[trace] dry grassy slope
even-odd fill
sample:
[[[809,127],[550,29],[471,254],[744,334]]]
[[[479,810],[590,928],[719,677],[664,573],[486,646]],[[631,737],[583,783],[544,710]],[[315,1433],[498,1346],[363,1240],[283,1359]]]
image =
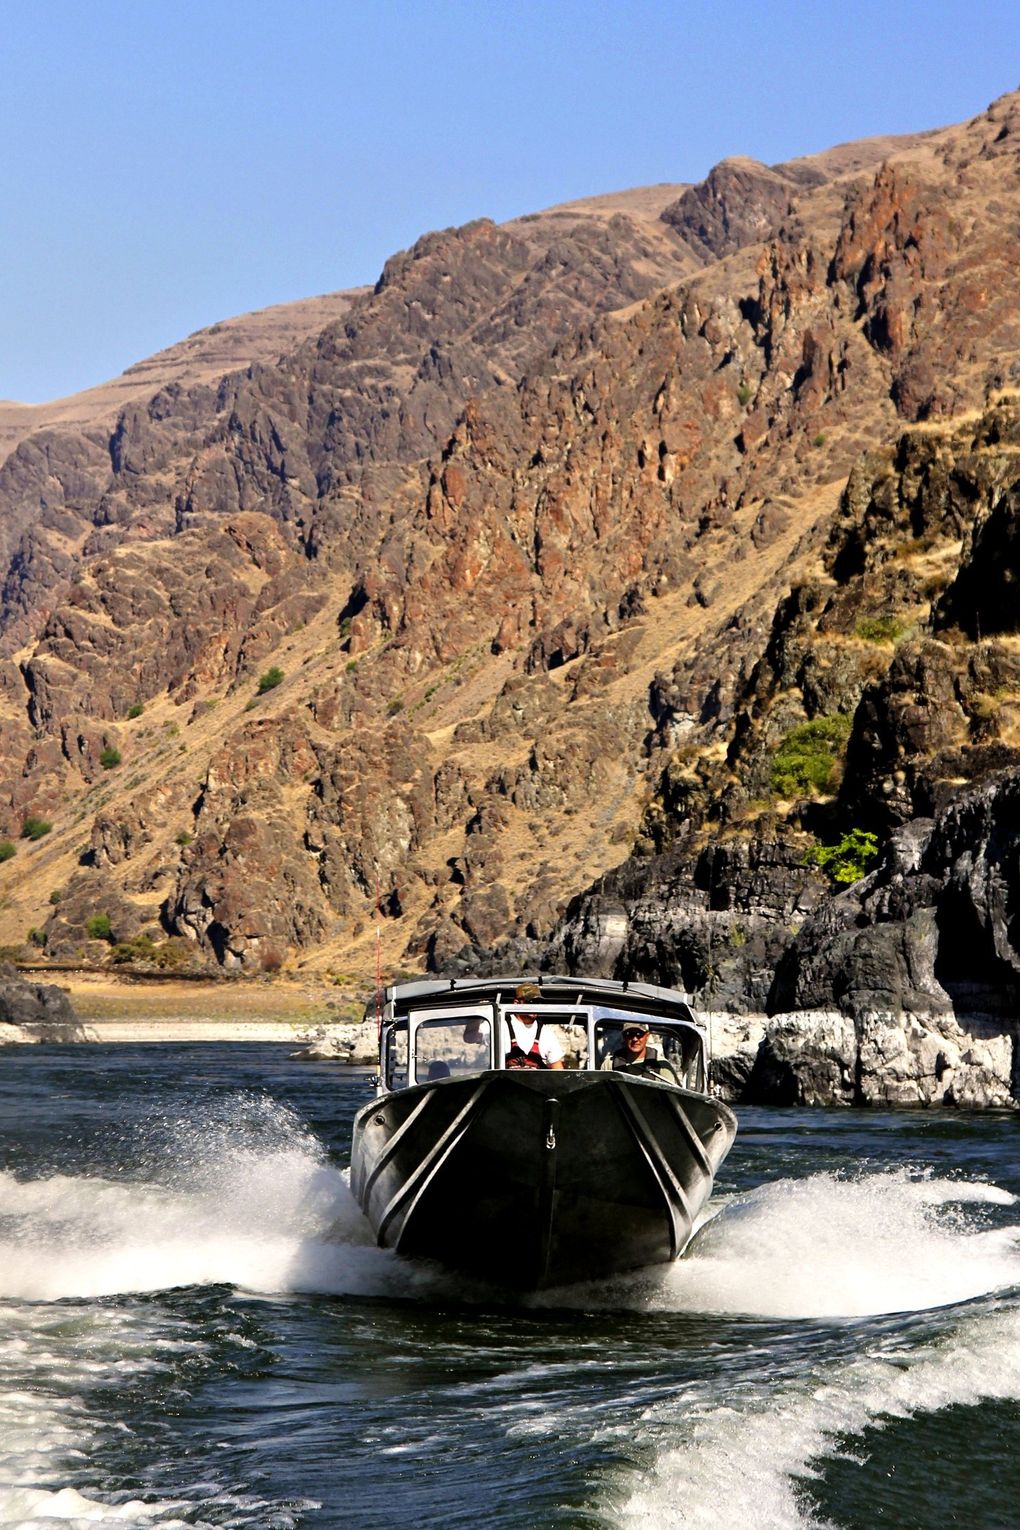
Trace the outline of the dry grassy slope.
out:
[[[958,254],[934,274],[911,271],[910,219],[928,237],[909,186],[922,179],[928,201],[950,186],[956,211],[970,219],[1015,170],[995,147],[1017,114],[1010,98],[973,123],[892,146],[910,162],[885,189],[859,177],[890,145],[845,146],[814,162],[842,179],[809,188],[773,247],[741,251],[703,271],[678,294],[639,301],[561,343],[518,391],[494,387],[434,465],[426,504],[410,470],[337,490],[364,538],[360,567],[327,560],[302,571],[271,522],[257,557],[239,532],[232,576],[251,598],[239,654],[200,670],[174,697],[150,687],[142,716],[127,722],[124,699],[103,717],[79,718],[20,746],[47,753],[54,832],[0,867],[0,940],[13,942],[54,914],[50,891],[72,887],[79,907],[126,895],[138,915],[179,904],[184,923],[201,909],[231,924],[248,963],[270,948],[319,967],[372,969],[375,891],[399,898],[401,917],[378,921],[387,968],[421,964],[429,935],[441,960],[469,935],[482,946],[513,928],[547,931],[571,893],[624,859],[669,751],[686,730],[683,695],[655,718],[650,699],[670,688],[702,697],[713,673],[732,687],[760,653],[777,596],[813,570],[843,476],[862,447],[893,436],[896,420],[889,381],[901,359],[866,327],[906,310],[910,278],[937,305],[944,276],[965,337],[949,358],[956,402],[979,400],[999,331],[982,323],[981,285],[998,256],[984,249],[971,292]],[[548,225],[569,230],[626,213],[647,231],[626,248],[663,277],[690,265],[674,236],[655,222],[655,204],[681,188],[667,187],[556,208],[513,226],[553,250]],[[219,439],[201,458],[203,472],[222,460],[241,480],[269,449],[296,505],[308,495],[287,473],[294,421],[284,413],[290,375],[267,370],[233,458]],[[85,640],[103,686],[145,629],[118,625],[92,599],[98,588],[86,572],[65,651],[79,663]],[[172,560],[182,544],[158,531],[104,556]],[[846,222],[845,275],[833,286],[826,267],[849,198],[873,233]],[[1,696],[12,749],[24,727],[25,696],[11,683]],[[366,602],[348,633],[337,625],[354,573]],[[255,676],[275,663],[286,680],[252,705]],[[520,604],[518,627],[491,653],[497,617]],[[852,356],[854,388],[839,390],[830,372],[841,354]],[[104,742],[122,748],[122,766],[104,774],[95,762]],[[613,604],[628,591],[631,561],[635,603],[617,623]],[[176,478],[151,477],[163,515]],[[937,312],[923,341],[943,361]],[[871,286],[859,273],[854,237],[873,263]],[[80,673],[50,645],[52,672]],[[719,756],[718,729],[701,739],[706,759]],[[77,856],[87,840],[99,864],[82,872]],[[516,291],[498,319],[510,334]],[[370,373],[378,361],[368,353],[352,365]],[[743,377],[754,398],[738,406]]]
[[[0,399],[0,459],[31,433],[50,428],[83,429],[113,421],[127,405],[146,400],[172,384],[187,387],[203,382],[214,382],[228,372],[262,361],[271,362],[342,316],[355,296],[369,289],[359,288],[273,306],[220,321],[137,363],[116,378],[74,395],[34,406]]]
[[[94,907],[100,913],[111,889],[125,893],[155,920],[168,888],[165,868],[185,854],[175,837],[194,828],[191,810],[213,759],[233,735],[252,719],[283,721],[298,714],[311,737],[328,747],[333,736],[308,718],[306,709],[347,663],[332,611],[326,611],[291,636],[270,655],[288,678],[251,708],[252,686],[236,690],[193,718],[163,696],[147,704],[141,717],[117,726],[125,763],[117,771],[103,774],[57,818],[53,832],[37,844],[21,841],[17,858],[3,867],[0,944],[15,944],[51,915],[50,894],[72,881],[96,814],[117,815],[119,800],[144,799],[152,841],[119,866],[105,867]],[[646,719],[648,690],[656,674],[685,662],[711,633],[723,631],[733,615],[763,591],[770,605],[777,575],[794,580],[813,554],[792,555],[834,508],[839,484],[813,491],[792,508],[788,527],[775,543],[735,564],[708,616],[683,590],[663,597],[628,631],[628,665],[593,700],[564,704],[563,696],[620,641],[614,637],[534,683],[553,690],[560,715],[543,735],[547,750],[579,728],[598,732],[606,710]],[[619,759],[611,787],[588,812],[570,803],[565,812],[547,811],[537,816],[511,808],[500,834],[500,880],[509,888],[529,889],[543,860],[550,863],[557,888],[576,889],[619,863],[628,852],[649,798],[642,761]],[[530,737],[460,744],[451,736],[459,724],[485,718],[515,668],[513,656],[478,652],[462,664],[421,674],[404,695],[404,715],[478,788],[499,769],[524,759],[532,745]],[[400,882],[406,903],[402,920],[374,920],[371,896],[363,900],[362,912],[297,962],[299,969],[371,976],[378,934],[387,971],[414,964],[407,949],[409,928],[431,907],[431,894],[416,878]],[[427,872],[443,878],[447,861],[465,852],[465,831],[460,824],[421,848],[415,860]],[[285,788],[286,806],[296,824],[302,820],[313,788],[305,782]],[[452,886],[443,902],[448,909],[456,904],[457,888]]]

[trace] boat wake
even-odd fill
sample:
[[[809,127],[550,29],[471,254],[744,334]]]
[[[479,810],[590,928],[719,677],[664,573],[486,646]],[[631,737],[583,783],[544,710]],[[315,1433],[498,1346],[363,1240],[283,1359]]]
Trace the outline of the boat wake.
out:
[[[645,1417],[650,1427],[676,1436],[678,1412],[682,1409],[682,1444],[661,1448],[653,1469],[622,1510],[621,1523],[662,1527],[740,1523],[777,1530],[816,1530],[823,1525],[805,1499],[803,1483],[823,1458],[848,1452],[852,1440],[870,1426],[988,1401],[1020,1399],[1020,1312],[1014,1308],[972,1315],[934,1342],[909,1351],[879,1344],[857,1359],[833,1367],[831,1362],[779,1385],[767,1374],[724,1407],[689,1398],[660,1405],[657,1417]]]
[[[1017,1197],[991,1184],[914,1175],[904,1169],[848,1177],[826,1174],[774,1182],[715,1206],[682,1260],[643,1283],[646,1305],[658,1309],[785,1318],[842,1318],[919,1311],[959,1303],[1020,1283],[1020,1226],[988,1227],[989,1208],[1013,1206]]]
[[[492,1292],[379,1249],[340,1169],[330,1162],[324,1148],[286,1108],[267,1100],[232,1100],[217,1122],[161,1122],[131,1154],[129,1165],[101,1177],[60,1174],[30,1180],[0,1172],[0,1297],[44,1301],[217,1284],[263,1294],[297,1292],[388,1298],[491,1299]],[[987,1226],[991,1208],[1011,1206],[1016,1198],[992,1185],[918,1175],[902,1169],[847,1178],[826,1174],[775,1182],[716,1204],[680,1263],[527,1298],[528,1307],[614,1308],[779,1318],[842,1318],[921,1310],[956,1303],[1020,1283],[1020,1226]]]
[[[525,1307],[713,1316],[787,1325],[763,1344],[741,1344],[743,1375],[723,1399],[680,1349],[662,1351],[639,1386],[644,1469],[614,1490],[613,1524],[662,1526],[734,1523],[801,1530],[818,1525],[804,1487],[815,1470],[871,1426],[953,1406],[1020,1397],[1020,1234],[1014,1196],[992,1185],[900,1169],[785,1179],[718,1201],[679,1264],[526,1299]],[[85,1385],[130,1386],[139,1374],[189,1362],[196,1336],[169,1303],[90,1304],[93,1298],[217,1284],[255,1295],[306,1293],[422,1302],[492,1301],[492,1293],[378,1249],[341,1171],[297,1117],[273,1101],[233,1098],[214,1121],[164,1120],[116,1149],[117,1163],[98,1174],[0,1175],[0,1292],[8,1322],[0,1359],[10,1382],[0,1407],[0,1522],[149,1524],[180,1512],[189,1525],[205,1522],[196,1502],[99,1502],[108,1495],[84,1473],[74,1489],[52,1487],[53,1460],[87,1461],[101,1431]],[[587,1393],[572,1427],[569,1406],[558,1405],[557,1427],[597,1441],[615,1440],[619,1405],[593,1410]],[[510,1415],[515,1432],[550,1426],[539,1400],[528,1391]],[[81,1374],[65,1374],[68,1344],[89,1357]],[[635,1425],[628,1407],[619,1437],[629,1442]]]
[[[856,1343],[849,1328],[841,1345],[831,1328],[817,1330],[818,1360],[792,1337],[787,1364],[782,1341],[766,1344],[762,1360],[721,1403],[692,1377],[642,1414],[654,1446],[653,1463],[618,1516],[618,1524],[670,1527],[739,1523],[771,1530],[826,1530],[810,1499],[810,1482],[825,1460],[851,1453],[864,1430],[952,1408],[1020,1398],[1020,1226],[992,1226],[1017,1199],[994,1185],[915,1175],[899,1169],[849,1178],[827,1175],[776,1182],[730,1200],[704,1225],[684,1260],[642,1283],[646,1308],[787,1320],[880,1318],[893,1313],[913,1316],[864,1326]]]
[[[59,1174],[31,1180],[0,1172],[0,1298],[43,1301],[154,1291],[183,1286],[226,1284],[252,1293],[317,1292],[381,1296],[406,1283],[398,1260],[377,1248],[341,1170],[330,1163],[323,1148],[291,1113],[271,1101],[235,1100],[217,1122],[166,1121],[150,1129],[143,1144],[132,1144],[131,1163],[100,1176]]]

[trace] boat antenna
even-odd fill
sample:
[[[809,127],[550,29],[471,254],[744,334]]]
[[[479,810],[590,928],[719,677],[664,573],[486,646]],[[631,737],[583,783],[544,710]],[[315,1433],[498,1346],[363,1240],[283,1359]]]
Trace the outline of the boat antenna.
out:
[[[382,1017],[381,947],[381,921],[382,917],[379,875],[377,866],[376,876],[375,925],[376,985],[376,1007],[377,1039],[381,1037]]]
[[[706,1014],[707,1027],[707,1055],[705,1069],[706,1076],[705,1083],[709,1093],[714,1093],[714,1082],[713,1078],[714,1064],[713,1041],[713,1013],[710,1009]]]

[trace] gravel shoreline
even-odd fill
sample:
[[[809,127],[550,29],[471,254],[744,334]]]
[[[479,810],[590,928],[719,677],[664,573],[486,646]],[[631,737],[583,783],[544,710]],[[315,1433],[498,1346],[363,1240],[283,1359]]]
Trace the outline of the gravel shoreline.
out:
[[[186,979],[156,984],[140,982],[106,973],[62,971],[50,975],[34,970],[32,979],[51,983],[69,997],[76,1018],[73,1023],[58,1017],[41,1024],[0,1023],[0,1045],[38,1042],[78,1044],[98,1043],[269,1042],[287,1044],[305,1054],[365,1066],[377,1058],[376,1025],[364,1020],[364,998],[315,980],[232,982]]]

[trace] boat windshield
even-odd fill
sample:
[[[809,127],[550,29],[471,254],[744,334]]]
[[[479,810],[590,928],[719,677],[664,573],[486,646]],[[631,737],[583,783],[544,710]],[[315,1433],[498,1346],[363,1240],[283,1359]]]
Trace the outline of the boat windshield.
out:
[[[490,1020],[486,1016],[461,1013],[454,1018],[446,1017],[422,1021],[414,1027],[414,1083],[430,1082],[455,1075],[482,1071],[490,1067]]]
[[[605,1069],[627,1065],[637,1055],[629,1051],[623,1035],[623,1025],[639,1022],[648,1028],[645,1054],[650,1070],[669,1080],[689,1088],[701,1090],[705,1089],[704,1041],[698,1029],[692,1025],[665,1022],[656,1017],[633,1014],[609,1013],[603,1011],[595,1026],[595,1067]]]
[[[547,1029],[554,1034],[562,1053],[564,1067],[568,1069],[586,1068],[588,1015],[586,1011],[552,1009],[547,1005],[507,1008],[502,1012],[503,1024],[501,1030],[504,1059],[510,1045],[510,1035],[507,1022],[511,1019],[520,1020],[526,1027],[536,1018],[540,1020],[542,1029]]]

